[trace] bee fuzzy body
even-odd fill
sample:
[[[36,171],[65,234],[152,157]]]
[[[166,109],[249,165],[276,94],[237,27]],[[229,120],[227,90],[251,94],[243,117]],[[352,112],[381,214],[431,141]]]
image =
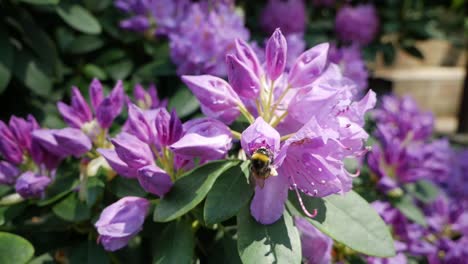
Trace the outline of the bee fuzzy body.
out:
[[[254,152],[251,157],[251,163],[250,168],[251,176],[255,181],[256,185],[262,188],[264,187],[264,181],[271,176],[275,174],[274,170],[271,166],[272,162],[273,162],[272,158],[272,154],[267,148],[261,147]]]

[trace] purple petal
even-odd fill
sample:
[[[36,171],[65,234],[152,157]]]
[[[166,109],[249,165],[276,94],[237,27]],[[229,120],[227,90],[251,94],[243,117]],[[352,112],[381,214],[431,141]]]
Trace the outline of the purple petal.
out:
[[[66,128],[53,131],[53,134],[59,146],[67,156],[72,155],[78,157],[88,152],[92,147],[92,143],[88,137],[80,130],[75,128]]]
[[[154,141],[153,136],[154,138],[150,125],[144,115],[142,110],[133,104],[129,104],[128,109],[128,117],[127,121],[128,127],[128,131],[144,142],[150,144]]]
[[[154,121],[154,125],[156,129],[157,140],[157,144],[161,146],[167,146],[171,144],[180,139],[183,131],[182,124],[175,111],[172,111],[170,115],[165,108],[158,108]]]
[[[96,150],[106,159],[106,160],[112,169],[119,175],[128,178],[136,178],[138,174],[137,170],[130,168],[125,162],[120,159],[114,149],[100,149],[102,148]]]
[[[74,109],[68,105],[62,102],[58,102],[57,105],[58,110],[60,113],[65,122],[71,127],[77,128],[81,128],[83,126],[84,122],[76,113]]]
[[[234,90],[239,96],[247,98],[256,98],[259,94],[261,86],[259,79],[260,76],[256,76],[254,72],[244,64],[236,57],[230,54],[226,56],[226,61],[228,72],[228,76],[229,82]]]
[[[316,46],[306,51],[300,55],[297,59],[290,72],[288,80],[289,84],[294,88],[298,88],[303,87],[310,84],[318,78],[325,70],[328,64],[328,56],[329,44],[327,43],[316,45]]]
[[[201,105],[202,111],[206,116],[218,119],[225,123],[230,124],[239,116],[238,104],[240,103],[240,99],[231,86],[227,82],[220,78],[208,75],[202,75],[198,76],[181,76],[184,82],[199,100]]]
[[[29,151],[31,147],[31,133],[36,127],[37,123],[34,118],[30,115],[30,120],[26,120],[22,118],[19,118],[15,116],[10,117],[9,125],[10,129],[13,135],[14,135],[19,147],[24,151]]]
[[[85,123],[90,121],[94,118],[88,104],[77,87],[72,87],[71,107],[74,109],[75,114],[79,116],[81,120]]]
[[[96,115],[99,123],[102,128],[109,128],[112,124],[113,120],[119,115],[123,107],[125,96],[124,97],[123,85],[122,81],[118,81],[114,88],[108,97],[105,98],[98,107]]]
[[[94,78],[91,83],[89,87],[89,93],[91,101],[92,106],[96,114],[98,107],[104,99],[103,90],[102,84],[101,83],[98,79]]]
[[[153,155],[148,145],[141,141],[136,137],[130,134],[123,132],[113,139],[111,141],[115,147],[115,150],[120,159],[126,163],[130,168],[134,169],[138,169],[143,167],[154,163]]]
[[[12,163],[17,164],[21,163],[23,159],[23,154],[21,150],[16,141],[15,137],[11,131],[8,127],[4,122],[0,120],[0,152],[4,158],[8,161]]]
[[[107,250],[113,251],[125,246],[131,238],[137,234],[141,229],[149,209],[150,203],[145,198],[134,197],[128,196],[130,197],[125,197],[105,208],[102,212],[99,219],[95,224],[95,226],[100,236],[98,241],[102,243]]]
[[[286,66],[287,52],[287,44],[286,39],[281,32],[279,28],[275,30],[275,31],[270,38],[267,43],[265,52],[266,62],[266,71],[270,80],[274,81],[282,74]]]
[[[17,167],[10,163],[6,161],[0,161],[0,184],[10,185],[14,184],[17,176],[19,175],[20,171]]]
[[[332,252],[333,240],[325,235],[304,218],[299,217],[295,217],[295,224],[299,231],[301,236],[301,242],[303,255],[305,259],[307,259],[308,263],[327,264],[331,262]]]
[[[170,190],[173,184],[171,179],[169,175],[165,171],[154,165],[149,165],[138,170],[138,180],[140,184],[143,188],[146,191],[159,196],[162,197]]]
[[[253,199],[251,203],[250,210],[252,215],[259,223],[266,224],[271,224],[275,222],[282,216],[284,209],[284,204],[287,198],[288,194],[288,183],[287,178],[280,175],[276,176],[272,176],[265,180],[265,184],[263,188],[256,186],[255,193]]]
[[[45,190],[50,183],[51,183],[51,179],[49,177],[36,175],[35,173],[28,171],[24,173],[17,179],[15,187],[17,193],[18,193],[24,198],[37,198],[45,196]]]
[[[211,118],[202,118],[189,121],[184,124],[184,130],[186,131],[184,135],[181,139],[170,146],[171,150],[178,154],[193,157],[198,157],[205,161],[219,159],[225,156],[230,148],[232,139],[231,133],[228,127],[219,121]]]
[[[252,125],[242,132],[241,139],[241,145],[246,154],[250,157],[259,147],[264,147],[268,149],[276,155],[279,151],[280,147],[280,136],[278,132],[272,127],[264,121],[262,117],[258,117]]]
[[[263,74],[263,70],[259,61],[255,53],[252,49],[249,44],[248,44],[244,41],[240,39],[236,39],[235,45],[236,47],[236,57],[244,64],[250,69],[254,72],[255,76],[262,76]]]

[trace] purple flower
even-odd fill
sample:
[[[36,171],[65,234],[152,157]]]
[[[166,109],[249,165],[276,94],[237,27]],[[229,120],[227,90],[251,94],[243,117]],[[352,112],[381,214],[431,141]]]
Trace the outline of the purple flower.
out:
[[[331,263],[331,252],[333,244],[333,240],[325,235],[316,228],[304,218],[296,217],[295,220],[295,224],[298,229],[300,233],[303,259],[306,259],[307,263],[322,264],[326,264]]]
[[[344,47],[340,48],[336,47],[336,45],[332,45],[329,51],[329,58],[331,62],[338,64],[341,68],[343,72],[344,77],[348,78],[355,82],[361,92],[367,88],[368,71],[366,67],[365,62],[362,57],[361,50],[358,45],[352,45],[348,47]]]
[[[99,153],[106,159],[111,167],[120,175],[131,178],[138,178],[141,185],[145,190],[161,197],[170,190],[173,181],[184,171],[194,167],[195,159],[199,157],[201,163],[224,157],[230,148],[232,139],[230,129],[219,121],[210,118],[194,119],[182,125],[174,110],[171,114],[163,108],[144,111],[136,106],[129,104],[129,119],[124,131],[111,141],[116,149],[98,149]]]
[[[372,4],[362,4],[354,7],[349,6],[345,6],[337,12],[335,23],[335,30],[339,39],[346,42],[356,43],[362,45],[366,45],[373,41],[377,34],[379,27],[379,20],[377,11]]]
[[[249,39],[249,31],[245,28],[243,18],[238,12],[235,12],[234,6],[229,4],[200,2],[202,3],[192,3],[184,17],[178,25],[177,30],[173,31],[169,34],[170,46],[170,51],[172,60],[177,66],[177,72],[179,75],[190,74],[212,74],[226,76],[227,69],[224,63],[225,55],[231,53],[234,48],[234,40],[237,38],[244,40]]]
[[[167,99],[162,100],[162,101],[159,99],[157,90],[155,85],[154,84],[150,84],[149,89],[145,90],[142,85],[138,84],[134,86],[133,95],[135,100],[136,105],[143,109],[147,110],[148,109],[155,109],[161,107],[166,107],[168,102]]]
[[[182,76],[182,80],[186,83],[189,88],[200,101],[202,111],[206,116],[216,118],[228,124],[232,123],[239,115],[240,113],[238,106],[241,102],[241,100],[228,83],[222,79],[214,76],[206,75],[202,75],[198,76]]]
[[[468,205],[468,161],[468,150],[464,148],[464,150],[456,152],[452,157],[454,160],[452,173],[450,177],[451,178],[447,178],[445,183],[443,184],[446,188],[448,194],[455,200],[462,201],[463,203]]]
[[[157,195],[163,197],[171,188],[173,184],[171,179],[169,175],[165,171],[154,165],[148,165],[138,170],[138,180],[143,189],[149,192]]]
[[[25,119],[14,116],[11,117],[8,126],[2,121],[0,121],[0,154],[8,161],[15,164],[20,164],[23,160],[23,154],[31,153],[31,146],[32,138],[31,133],[40,127],[34,117],[29,114],[27,120]]]
[[[261,118],[257,118],[255,122],[241,134],[241,144],[245,152],[250,156],[261,148],[266,149],[271,153],[270,159],[272,160],[271,169],[278,172],[276,176],[273,172],[264,179],[263,185],[256,185],[255,194],[251,204],[251,213],[258,222],[265,224],[270,224],[276,221],[282,215],[284,208],[284,203],[287,198],[288,187],[295,189],[300,200],[299,190],[307,195],[321,197],[336,193],[343,193],[349,191],[352,185],[352,178],[356,176],[351,174],[344,169],[343,158],[362,155],[362,140],[366,137],[353,139],[349,138],[343,133],[342,141],[348,143],[355,143],[359,147],[355,149],[345,147],[339,140],[339,132],[334,130],[321,128],[315,119],[313,118],[291,137],[285,141],[279,150],[279,133]],[[312,217],[313,215],[303,208],[306,214]],[[360,141],[359,145],[351,140]]]
[[[57,104],[59,111],[67,124],[72,127],[82,129],[93,138],[97,134],[92,125],[92,121],[97,120],[98,123],[101,129],[108,129],[111,125],[113,121],[121,112],[124,102],[124,96],[123,85],[121,81],[118,81],[116,85],[109,95],[104,98],[103,93],[102,86],[98,79],[94,79],[90,85],[89,92],[91,98],[91,102],[96,118],[93,117],[93,112],[81,94],[78,88],[74,87],[72,89],[71,105],[60,102]]]
[[[16,192],[20,194],[24,198],[39,198],[45,196],[45,190],[51,182],[50,178],[46,176],[41,176],[34,173],[30,171],[27,171],[20,176],[17,180],[15,186]]]
[[[276,28],[281,28],[281,30],[287,34],[294,33],[304,33],[306,26],[307,19],[306,8],[303,0],[269,0],[267,4],[263,10],[261,14],[261,21],[260,23],[264,31],[270,34],[273,33]]]
[[[125,29],[140,32],[150,31],[150,34],[166,35],[175,30],[183,17],[186,11],[189,1],[185,0],[151,0],[147,1],[143,0],[115,0],[115,6],[124,12],[128,13],[133,16],[122,21],[121,20],[120,26]]]
[[[95,224],[95,226],[99,234],[98,241],[108,251],[115,251],[126,246],[128,244],[129,240],[136,236],[141,229],[148,211],[150,204],[147,200],[142,198],[128,196],[130,197],[125,197],[105,208],[102,212],[99,219]]]
[[[59,157],[64,158],[69,156],[73,156],[78,157],[88,152],[92,148],[92,144],[90,140],[81,130],[74,128],[65,128],[61,129],[40,129],[33,132],[33,139],[45,150]]]
[[[188,121],[189,122],[184,123],[184,134],[179,140],[170,145],[170,149],[175,153],[180,155],[200,158],[201,163],[206,161],[224,158],[231,147],[231,143],[232,137],[229,128],[219,121],[211,118],[201,118]]]
[[[406,140],[426,140],[432,135],[434,124],[434,118],[432,114],[433,113],[421,111],[416,102],[409,96],[399,98],[395,96],[383,96],[381,107],[373,111],[372,115],[378,124],[384,124],[388,125],[386,128],[386,133],[398,138],[403,141]]]
[[[338,66],[328,61],[328,44],[321,44],[302,53],[288,72],[286,70],[287,41],[278,28],[268,41],[266,55],[266,65],[262,68],[257,57],[249,45],[241,41],[236,41],[236,53],[227,57],[232,67],[229,73],[230,84],[214,76],[182,76],[201,103],[203,112],[210,117],[216,118],[226,123],[230,123],[242,114],[251,125],[242,134],[232,131],[241,141],[242,148],[249,158],[262,155],[270,163],[268,167],[253,172],[256,183],[255,194],[250,207],[252,214],[257,221],[264,224],[273,223],[282,215],[289,188],[302,192],[308,195],[322,197],[336,193],[343,193],[351,190],[353,175],[344,169],[343,160],[347,157],[360,157],[367,151],[362,143],[369,137],[364,128],[364,114],[375,105],[376,95],[371,91],[359,101],[353,102],[356,87],[354,83],[342,75]],[[214,87],[223,87],[222,93]],[[314,215],[306,212],[310,216]]]
[[[16,178],[20,173],[20,170],[14,165],[6,161],[0,161],[0,184],[9,185],[15,184]]]

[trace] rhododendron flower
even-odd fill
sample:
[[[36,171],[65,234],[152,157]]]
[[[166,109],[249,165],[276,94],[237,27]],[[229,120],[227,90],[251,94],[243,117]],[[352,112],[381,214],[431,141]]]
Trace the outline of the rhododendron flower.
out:
[[[369,136],[363,129],[365,112],[373,107],[376,101],[375,94],[371,91],[358,102],[353,102],[356,86],[352,81],[343,77],[338,66],[328,62],[328,44],[321,44],[306,51],[299,56],[289,72],[285,71],[287,58],[287,41],[278,28],[267,42],[263,68],[250,45],[240,40],[236,40],[236,53],[226,57],[229,83],[220,78],[208,75],[196,76],[183,76],[182,78],[200,101],[203,113],[231,124],[241,113],[252,125],[241,133],[233,131],[234,135],[240,138],[242,147],[249,159],[259,151],[268,156],[271,167],[259,173],[261,177],[257,177],[255,194],[251,204],[251,212],[255,219],[264,224],[274,223],[282,214],[289,187],[306,195],[322,197],[336,193],[344,193],[351,189],[353,175],[344,169],[343,160],[347,157],[360,157],[366,152],[362,142]],[[313,215],[304,209],[309,216]]]
[[[352,45],[348,47],[343,47],[339,48],[332,44],[329,54],[330,61],[339,65],[343,72],[344,77],[348,78],[354,81],[358,87],[360,91],[364,91],[368,85],[367,81],[369,74],[359,46],[357,45]]]
[[[6,161],[0,161],[0,184],[9,185],[14,184],[16,180],[16,177],[19,175],[20,171],[16,166]]]
[[[135,102],[135,104],[139,107],[146,110],[149,109],[155,109],[161,107],[166,107],[168,102],[167,99],[161,100],[159,99],[157,90],[155,85],[154,84],[150,84],[148,89],[146,91],[141,84],[137,84],[134,86],[133,95]]]
[[[317,121],[313,118],[280,146],[280,134],[260,117],[241,134],[241,146],[249,158],[260,148],[266,149],[271,153],[272,167],[277,171],[278,175],[272,175],[266,178],[263,186],[257,185],[255,189],[255,194],[250,207],[253,217],[262,224],[271,224],[280,218],[284,210],[284,204],[287,198],[288,189],[291,188],[295,190],[300,201],[302,201],[299,190],[308,196],[323,197],[337,193],[343,193],[351,190],[353,175],[345,170],[343,161],[344,157],[362,156],[362,142],[368,135],[363,131],[363,138],[353,138],[347,137],[345,132],[341,135],[345,138],[340,142],[338,130],[327,129],[321,128]],[[304,206],[303,209],[307,216],[313,217],[315,213],[309,213]],[[342,142],[351,144],[357,148],[345,147]]]
[[[115,6],[121,10],[133,16],[120,22],[120,26],[125,29],[140,32],[147,32],[151,35],[157,34],[160,35],[166,35],[176,29],[178,24],[185,14],[189,1],[185,0],[115,0]]]
[[[304,218],[300,217],[295,217],[295,224],[298,229],[300,233],[303,258],[309,263],[320,264],[327,264],[331,263],[333,240],[325,235]]]
[[[379,29],[379,19],[376,8],[371,4],[363,4],[353,7],[349,6],[345,6],[338,10],[335,21],[335,30],[338,37],[342,41],[354,43],[362,45],[366,45],[373,41]]]
[[[39,125],[33,116],[28,115],[27,119],[24,119],[13,116],[10,118],[9,125],[7,125],[2,121],[0,119],[0,154],[8,161],[14,164],[19,164],[23,162],[25,153],[31,153],[32,149],[32,139],[31,132],[39,128]]]
[[[110,141],[116,149],[98,149],[99,153],[103,155],[114,170],[124,177],[137,178],[144,189],[151,193],[162,196],[170,190],[173,181],[185,171],[193,167],[196,158],[202,164],[208,161],[223,158],[231,146],[232,139],[230,130],[222,122],[209,118],[195,119],[182,124],[174,110],[170,115],[165,108],[144,111],[134,105],[129,105],[129,118],[126,130]]]
[[[303,0],[269,0],[268,2],[262,11],[261,16],[261,21],[260,23],[264,31],[270,34],[274,32],[276,28],[281,28],[285,34],[296,33],[304,33],[305,31],[307,19],[306,8]]]
[[[235,11],[235,6],[231,3],[201,1],[200,3],[192,3],[184,17],[180,22],[176,30],[169,33],[170,47],[170,52],[172,60],[177,66],[177,73],[181,75],[184,74],[207,74],[226,75],[226,67],[223,62],[225,55],[233,51],[234,41],[237,38],[245,40],[249,39],[249,31],[244,25],[244,17],[240,13]]]
[[[141,229],[149,209],[150,203],[146,199],[137,197],[128,196],[121,199],[105,208],[102,212],[99,219],[95,224],[98,234],[99,232],[98,242],[102,244],[107,251],[115,251],[126,246],[128,244],[129,240],[136,236]]]
[[[41,176],[34,173],[30,171],[27,171],[20,176],[17,180],[15,186],[16,192],[24,198],[40,198],[44,197],[46,188],[51,182],[51,178],[45,176]]]
[[[90,85],[89,90],[93,112],[77,87],[73,87],[72,90],[71,104],[69,105],[62,102],[57,103],[58,109],[66,123],[71,127],[80,129],[88,135],[94,143],[102,138],[101,134],[106,132],[111,126],[113,121],[121,112],[124,103],[124,99],[123,83],[119,80],[111,92],[107,97],[104,97],[102,84],[97,79],[93,79]]]

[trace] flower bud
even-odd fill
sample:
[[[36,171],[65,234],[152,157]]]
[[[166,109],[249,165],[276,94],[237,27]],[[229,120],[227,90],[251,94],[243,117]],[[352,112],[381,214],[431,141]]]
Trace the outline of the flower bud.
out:
[[[300,88],[308,85],[315,81],[322,73],[327,68],[328,64],[328,56],[329,44],[327,43],[316,45],[316,46],[306,51],[299,56],[292,67],[290,73],[288,77],[288,81],[289,85],[293,88]]]
[[[0,120],[0,152],[4,158],[8,161],[12,163],[17,164],[21,163],[23,159],[23,154],[21,150],[16,141],[15,137],[12,132],[4,122]]]
[[[233,89],[242,97],[249,98],[255,98],[259,96],[261,86],[259,80],[259,76],[256,76],[254,72],[236,57],[230,54],[226,56],[226,62],[227,66],[229,83],[231,84]]]
[[[98,107],[96,113],[97,119],[99,123],[102,128],[109,128],[112,124],[113,120],[119,115],[122,109],[124,102],[124,96],[123,85],[122,81],[118,81],[111,93],[101,103]]]
[[[94,78],[91,83],[89,87],[89,93],[91,101],[91,104],[95,112],[96,112],[98,107],[104,99],[103,92],[103,88],[101,83],[98,79]]]
[[[138,170],[138,180],[143,189],[146,191],[161,197],[165,195],[171,188],[173,184],[169,175],[165,171],[154,165],[150,165],[142,168]]]
[[[109,165],[115,172],[121,176],[128,178],[136,178],[138,173],[137,174],[137,170],[130,168],[125,162],[121,160],[115,151],[116,150],[110,149],[100,149],[102,148],[96,150],[105,158]]]
[[[20,172],[18,168],[12,164],[8,162],[4,161],[0,161],[0,184],[11,185],[15,183],[16,178],[19,174]]]
[[[115,251],[127,245],[130,239],[137,235],[137,234],[141,229],[148,211],[150,204],[146,199],[142,198],[128,196],[130,197],[125,197],[105,208],[102,212],[99,219],[95,224],[98,234],[99,232],[98,242],[100,242],[107,251]]]
[[[268,41],[266,47],[266,69],[269,79],[273,81],[277,79],[281,75],[285,69],[286,65],[287,53],[287,43],[285,38],[281,32],[279,28],[275,30],[275,31]]]
[[[230,124],[238,117],[240,113],[238,107],[240,100],[238,96],[227,82],[220,78],[208,75],[201,75],[199,76],[182,76],[182,79],[185,83],[198,99],[200,102],[202,111],[206,116],[218,119],[225,123]]]
[[[17,179],[15,187],[17,193],[21,195],[24,198],[39,198],[45,196],[45,190],[51,182],[50,178],[46,176],[41,176],[34,173],[30,171],[24,173]]]
[[[148,145],[141,141],[136,137],[130,134],[123,132],[115,138],[111,140],[114,146],[115,146],[115,150],[119,158],[124,162],[132,169],[138,169],[147,165],[153,164],[154,160],[151,150]]]
[[[262,117],[258,117],[253,124],[244,130],[241,136],[241,146],[248,156],[251,156],[258,148],[262,147],[266,148],[276,155],[279,151],[280,147],[280,136],[278,132],[272,127],[264,121]]]

